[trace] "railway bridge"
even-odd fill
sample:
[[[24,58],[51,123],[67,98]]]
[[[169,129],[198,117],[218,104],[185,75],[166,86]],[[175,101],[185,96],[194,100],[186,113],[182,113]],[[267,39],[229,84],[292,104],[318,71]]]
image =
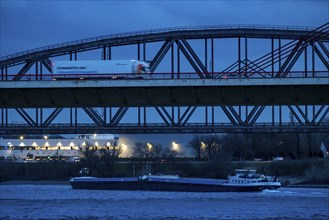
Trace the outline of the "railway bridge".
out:
[[[22,134],[123,133],[212,133],[237,132],[329,132],[329,49],[329,23],[316,28],[277,26],[256,26],[250,25],[186,27],[161,29],[109,35],[42,47],[6,56],[0,58],[1,73],[0,82],[0,134]],[[52,80],[52,63],[58,60],[82,60],[86,59],[115,60],[125,58],[149,61],[152,75],[143,79],[125,79],[109,80],[107,73],[96,79]]]

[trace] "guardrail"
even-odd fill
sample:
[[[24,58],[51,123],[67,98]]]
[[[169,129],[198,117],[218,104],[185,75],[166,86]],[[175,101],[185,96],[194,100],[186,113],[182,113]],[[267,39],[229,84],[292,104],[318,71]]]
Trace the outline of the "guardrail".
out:
[[[193,127],[206,126],[233,126],[233,124],[231,123],[226,122],[220,123],[213,123],[209,122],[207,123],[187,123],[184,125],[176,124],[178,125],[171,125],[169,126],[165,123],[147,123],[147,126],[138,124],[139,123],[122,123],[118,125],[112,127],[124,128],[133,127],[147,128],[148,127],[184,127],[189,126]],[[274,122],[276,123],[268,122],[258,122],[260,123],[255,123],[251,125],[234,125],[237,126],[255,127],[272,126],[284,126],[282,127],[289,126],[311,126],[308,124],[303,124],[295,122],[294,123],[288,122]],[[76,125],[80,127],[101,127],[94,123],[83,123],[73,124],[73,126],[69,123],[53,123],[47,126],[36,126],[36,128],[59,127],[75,127]],[[5,126],[3,127],[33,127],[26,123],[20,122],[16,122],[14,123],[9,123]],[[324,126],[328,128],[329,128],[329,122],[324,122],[317,124],[317,122],[312,122],[314,123],[310,123],[314,126]],[[110,128],[107,123],[104,127],[106,127]]]
[[[7,124],[0,127],[0,134],[4,134],[16,132],[18,134],[24,133],[33,134],[38,134],[42,133],[53,134],[92,133],[107,133],[112,132],[119,134],[126,134],[135,133],[133,134],[144,133],[155,134],[160,133],[164,134],[177,133],[212,133],[241,132],[296,132],[313,132],[325,133],[329,132],[329,122],[324,122],[320,123],[316,122],[309,124],[284,122],[266,123],[255,123],[252,125],[234,125],[230,123],[208,123],[189,123],[182,125],[178,124],[170,125],[163,123],[151,123],[140,125],[137,123],[124,123],[114,126],[107,125],[99,126],[93,123],[79,123],[75,124],[65,123],[61,123],[51,124],[47,126],[31,126],[27,124]]]
[[[59,74],[25,74],[19,81],[37,81],[66,80],[149,80],[178,79],[200,79],[199,75],[194,72],[183,72],[181,73],[154,73],[149,75],[119,74]],[[241,79],[249,78],[253,79],[260,78],[274,78],[275,74],[272,74],[272,72],[243,73],[239,74],[235,72],[211,72],[206,75],[210,78],[204,78],[207,79]],[[325,78],[329,77],[329,71],[292,71],[284,78]],[[12,81],[17,74],[8,74],[6,75],[0,75],[0,81]],[[199,73],[205,76],[205,73]]]

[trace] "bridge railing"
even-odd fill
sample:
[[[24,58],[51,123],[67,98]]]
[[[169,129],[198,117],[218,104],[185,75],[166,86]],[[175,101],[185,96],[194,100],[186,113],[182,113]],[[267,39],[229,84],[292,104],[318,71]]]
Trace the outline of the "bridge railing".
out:
[[[247,124],[243,125],[237,125],[235,126],[240,126],[255,127],[260,126],[260,127],[264,126],[268,127],[269,126],[301,126],[301,124],[296,122],[295,123],[287,122],[280,122],[282,123],[276,122],[275,123],[269,122],[260,122],[250,125]],[[232,127],[232,123],[227,122],[217,123],[219,122],[213,123],[195,122],[193,123],[188,123],[185,125],[181,125],[179,124],[175,125],[171,125],[171,127],[180,127],[189,126],[193,127],[204,126],[228,126]],[[122,123],[120,124],[112,127],[124,128],[127,127],[138,127],[145,128],[145,126],[137,123]],[[35,126],[38,127],[71,127],[72,125],[69,123],[53,123],[47,126]],[[31,127],[31,125],[21,122],[17,122],[15,123],[9,123],[4,127],[20,127],[22,126],[27,127]],[[150,122],[152,123],[147,123],[147,126],[152,127],[167,127],[169,126],[165,123],[160,123]],[[94,123],[81,123],[81,122],[77,124],[77,126],[82,127],[100,127],[100,126]],[[323,122],[317,125],[315,121],[313,124],[315,126],[329,126],[329,122]],[[104,127],[108,127],[108,125],[104,125]],[[73,126],[74,128],[76,124],[74,124]]]
[[[316,123],[309,124],[285,122],[277,122],[273,123],[267,122],[254,123],[253,125],[244,124],[240,125],[234,125],[231,123],[188,123],[184,125],[176,124],[168,126],[166,123],[149,123],[146,125],[140,125],[137,123],[124,123],[114,126],[107,125],[101,126],[91,123],[77,123],[79,124],[61,123],[51,124],[47,126],[33,126],[23,123],[12,124],[8,123],[0,128],[0,134],[5,134],[8,132],[16,131],[18,133],[26,131],[31,134],[34,133],[39,134],[41,130],[49,134],[62,134],[76,132],[96,131],[99,133],[108,133],[110,128],[114,132],[119,134],[130,133],[138,133],[139,131],[144,132],[148,129],[148,133],[156,134],[157,133],[170,133],[174,132],[189,133],[197,133],[230,132],[234,131],[239,132],[243,131],[254,132],[297,132],[312,132],[316,131],[321,132],[328,132],[329,124],[328,122]]]
[[[200,77],[197,73],[193,72],[172,73],[164,72],[163,73],[159,72],[148,75],[120,74],[60,74],[31,74],[27,73],[19,80],[24,81],[35,81],[66,80],[149,80],[178,79],[200,79]],[[215,72],[206,74],[202,73],[206,78],[204,79],[212,79],[216,78],[225,80],[226,79],[241,79],[249,78],[253,79],[260,78],[274,78],[275,73],[269,72],[264,72],[255,74],[251,72],[249,73],[241,73],[239,74],[235,72]],[[284,78],[329,78],[329,71],[292,71]],[[0,81],[11,81],[15,79],[16,74],[9,74],[5,75],[0,75]]]

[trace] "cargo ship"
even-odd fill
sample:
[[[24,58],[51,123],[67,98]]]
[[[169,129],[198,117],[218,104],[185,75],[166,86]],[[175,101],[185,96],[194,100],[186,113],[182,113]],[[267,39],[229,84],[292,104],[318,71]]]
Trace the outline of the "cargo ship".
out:
[[[107,190],[138,190],[161,191],[170,191],[193,192],[255,192],[265,190],[265,189],[272,190],[282,187],[277,177],[270,176],[266,176],[262,174],[257,174],[255,169],[236,169],[234,175],[229,175],[227,180],[196,178],[186,178],[175,175],[145,175],[137,177],[109,178],[100,178],[87,176],[79,177],[74,177],[70,179],[70,183],[73,189]]]

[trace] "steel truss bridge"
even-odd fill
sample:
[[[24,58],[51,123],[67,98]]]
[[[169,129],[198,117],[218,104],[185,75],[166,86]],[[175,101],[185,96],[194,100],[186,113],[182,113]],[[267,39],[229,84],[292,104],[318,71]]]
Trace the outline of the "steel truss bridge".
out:
[[[329,133],[329,49],[329,23],[316,28],[277,26],[211,26],[172,28],[108,35],[38,48],[6,56],[0,58],[1,73],[0,90],[0,134],[106,133],[201,133],[242,132],[322,132]],[[75,60],[88,54],[90,59],[115,60],[116,54],[129,49],[125,59],[149,60],[152,77],[145,79],[107,80],[104,74],[104,79],[52,81],[52,63],[64,59]],[[258,52],[259,46],[265,49]]]

